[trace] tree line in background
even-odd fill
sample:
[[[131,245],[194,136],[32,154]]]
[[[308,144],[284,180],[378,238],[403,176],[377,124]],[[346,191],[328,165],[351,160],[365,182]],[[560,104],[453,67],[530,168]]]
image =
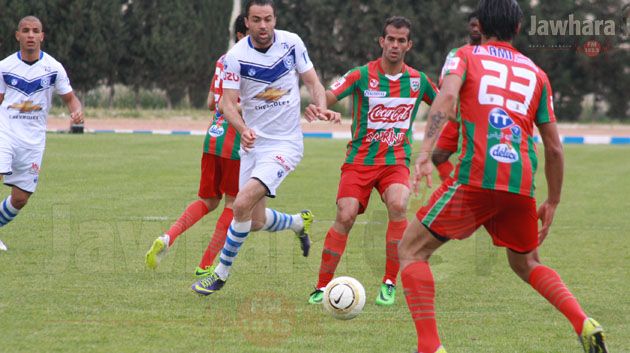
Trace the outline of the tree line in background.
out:
[[[3,57],[17,50],[14,34],[19,18],[28,14],[36,15],[43,21],[46,34],[44,48],[65,65],[76,91],[84,93],[103,86],[108,87],[112,101],[115,85],[124,85],[137,94],[142,89],[158,89],[164,92],[170,108],[187,99],[193,107],[203,107],[216,59],[227,49],[232,1],[220,0],[0,0],[0,53]],[[556,112],[560,119],[567,121],[603,117],[616,120],[630,120],[630,107],[628,91],[630,84],[630,48],[627,22],[628,0],[583,0],[519,1],[525,13],[522,30],[514,44],[547,72],[554,88]],[[467,36],[467,16],[476,6],[477,0],[427,1],[346,0],[276,0],[278,11],[278,28],[296,32],[304,39],[310,55],[325,84],[348,70],[380,56],[378,37],[381,33],[384,19],[392,15],[404,15],[413,22],[412,37],[414,45],[407,58],[409,64],[425,72],[436,82],[443,62],[450,49],[465,44]],[[567,20],[570,14],[578,20],[611,20],[615,22],[615,35],[547,35],[529,34],[534,14],[538,20]],[[595,103],[586,107],[583,103],[587,96]]]

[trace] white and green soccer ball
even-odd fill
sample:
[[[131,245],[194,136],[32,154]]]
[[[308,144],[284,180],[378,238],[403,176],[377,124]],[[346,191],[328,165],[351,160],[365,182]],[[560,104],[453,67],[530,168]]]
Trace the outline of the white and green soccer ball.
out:
[[[365,290],[361,283],[352,277],[343,276],[335,278],[325,287],[323,297],[323,307],[333,317],[340,320],[349,320],[355,317],[361,313],[364,307],[366,299]]]

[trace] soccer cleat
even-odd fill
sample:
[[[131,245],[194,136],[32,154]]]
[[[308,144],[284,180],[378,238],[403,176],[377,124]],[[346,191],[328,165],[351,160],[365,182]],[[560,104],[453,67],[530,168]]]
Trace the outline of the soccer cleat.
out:
[[[308,302],[310,304],[321,304],[323,300],[323,295],[324,293],[323,288],[318,289],[316,288],[310,295]]]
[[[298,239],[300,240],[300,244],[304,257],[307,257],[309,254],[311,243],[309,235],[311,230],[311,228],[314,218],[314,216],[310,210],[302,210],[300,215],[303,221],[303,227],[301,231],[297,233]]]
[[[221,289],[224,285],[226,281],[220,279],[218,275],[214,272],[214,268],[209,276],[194,283],[191,287],[192,290],[201,295],[207,296]]]
[[[169,241],[168,236],[163,236],[156,239],[153,243],[151,247],[145,256],[145,262],[147,267],[154,270],[156,269],[160,262],[167,252],[169,247],[168,244]]]
[[[8,249],[6,245],[0,240],[0,250],[3,251],[7,251]]]
[[[379,294],[376,299],[376,304],[383,306],[389,306],[393,305],[395,301],[396,289],[394,284],[388,279],[385,283],[382,283],[379,292]]]
[[[213,272],[214,268],[213,266],[205,269],[201,268],[202,267],[197,267],[195,271],[195,276],[198,278],[204,278],[209,276]]]
[[[608,353],[605,343],[605,338],[602,326],[598,322],[591,318],[587,318],[584,322],[581,334],[579,335],[579,339],[584,349],[585,353]]]

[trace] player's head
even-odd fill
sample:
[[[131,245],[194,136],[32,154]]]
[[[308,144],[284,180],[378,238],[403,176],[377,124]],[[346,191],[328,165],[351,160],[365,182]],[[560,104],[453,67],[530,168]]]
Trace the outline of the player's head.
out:
[[[248,29],[252,41],[255,47],[264,48],[271,46],[273,42],[274,29],[276,24],[275,5],[272,0],[249,0],[246,5],[245,14],[245,23]]]
[[[245,24],[245,15],[241,14],[240,13],[235,20],[234,25],[234,32],[236,39],[237,42],[241,40],[243,37],[247,36],[247,28]]]
[[[477,12],[475,11],[468,15],[467,21],[468,19],[469,42],[472,45],[479,45],[481,42],[481,34],[479,22]]]
[[[20,50],[28,52],[36,52],[40,50],[44,37],[43,27],[41,22],[36,16],[26,16],[19,21],[17,30],[15,36],[20,45]]]
[[[404,55],[412,48],[412,42],[410,39],[411,23],[407,18],[399,16],[394,16],[387,19],[384,25],[382,34],[378,41],[383,50],[381,58],[395,64],[404,61]]]
[[[521,9],[516,0],[480,0],[476,11],[477,13],[482,34],[486,38],[494,37],[501,41],[511,41],[518,32],[523,14]]]

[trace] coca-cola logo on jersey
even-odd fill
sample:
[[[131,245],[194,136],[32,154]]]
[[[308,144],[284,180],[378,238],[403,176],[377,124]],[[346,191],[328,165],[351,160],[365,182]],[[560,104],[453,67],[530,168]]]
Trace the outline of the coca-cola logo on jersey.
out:
[[[414,106],[413,104],[402,104],[397,106],[389,107],[382,104],[378,104],[371,109],[368,114],[368,119],[373,122],[378,122],[393,123],[398,122],[405,121],[410,118],[413,110]]]

